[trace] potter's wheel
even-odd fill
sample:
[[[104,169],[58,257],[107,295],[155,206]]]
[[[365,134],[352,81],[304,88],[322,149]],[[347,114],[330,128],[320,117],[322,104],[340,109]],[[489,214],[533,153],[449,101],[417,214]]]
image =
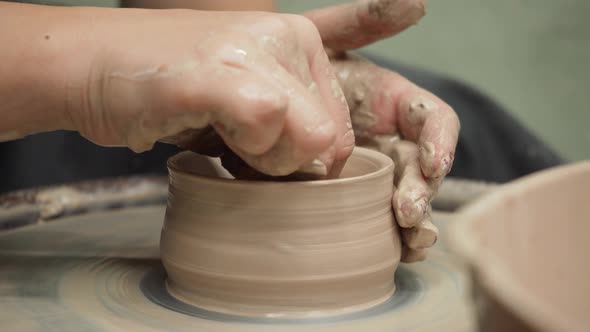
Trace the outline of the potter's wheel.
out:
[[[101,202],[91,199],[72,207],[71,200],[47,218],[46,205],[39,205],[35,192],[0,202],[0,227],[10,224],[23,226],[0,233],[0,324],[8,331],[125,331],[158,330],[236,331],[404,331],[470,331],[474,325],[469,308],[466,277],[462,269],[444,248],[444,225],[452,220],[452,213],[434,213],[434,220],[441,230],[443,240],[438,243],[426,262],[401,266],[396,275],[397,291],[387,302],[368,310],[336,317],[299,320],[275,318],[246,318],[210,312],[181,302],[170,296],[164,286],[164,272],[159,259],[158,243],[165,207],[161,200],[165,197],[163,182],[156,181],[147,186],[140,180],[143,190],[138,200],[136,187],[131,194],[120,188],[113,190],[119,198],[113,199],[108,190],[98,190]],[[41,214],[51,221],[36,222]],[[51,203],[54,212],[56,202]],[[108,196],[109,203],[102,199]]]

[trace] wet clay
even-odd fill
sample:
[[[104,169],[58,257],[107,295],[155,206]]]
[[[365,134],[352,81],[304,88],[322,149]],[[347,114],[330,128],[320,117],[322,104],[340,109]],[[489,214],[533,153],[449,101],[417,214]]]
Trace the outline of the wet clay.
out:
[[[168,275],[167,286],[170,293],[181,301],[207,310],[243,316],[264,317],[309,317],[337,315],[365,309],[383,302],[395,292],[394,273],[400,261],[401,249],[400,234],[392,214],[391,201],[393,190],[393,161],[382,153],[356,147],[338,180],[283,182],[243,181],[224,178],[206,177],[193,170],[197,159],[196,154],[185,152],[177,155],[169,160],[170,180],[168,205],[161,237],[161,258]]]

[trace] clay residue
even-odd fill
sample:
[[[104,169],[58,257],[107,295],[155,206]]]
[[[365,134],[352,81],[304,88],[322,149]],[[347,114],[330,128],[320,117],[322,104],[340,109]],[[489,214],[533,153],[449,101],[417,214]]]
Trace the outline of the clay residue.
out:
[[[409,105],[408,120],[411,124],[415,125],[423,123],[430,114],[437,111],[440,107],[435,102],[428,98],[421,96],[415,98],[411,101]]]
[[[132,72],[114,72],[110,73],[109,77],[117,79],[139,82],[147,81],[157,79],[164,79],[187,74],[187,73],[195,70],[199,67],[200,63],[196,61],[188,61],[183,63],[168,65],[164,64],[139,70]]]
[[[121,188],[108,188],[91,191],[87,191],[70,186],[64,186],[41,190],[35,195],[35,202],[40,206],[40,219],[45,220],[50,219],[58,216],[82,210],[89,210],[106,206],[119,204],[123,201],[130,203],[135,202],[145,201],[151,198],[155,199],[162,196],[166,191],[166,188],[158,183],[147,181],[141,181],[132,185]]]
[[[341,89],[350,109],[350,115],[356,138],[362,140],[371,136],[369,132],[378,122],[378,118],[373,112],[370,98],[372,91],[369,85],[371,81],[368,78],[366,70],[359,70],[364,62],[358,58],[347,58],[338,59],[338,68],[336,75],[339,80]]]
[[[425,1],[421,0],[413,0],[409,1],[405,0],[365,0],[367,17],[361,17],[365,22],[369,22],[368,26],[377,33],[380,29],[384,35],[388,35],[391,30],[397,30],[415,23],[426,14],[426,10]]]
[[[208,125],[212,120],[210,112],[200,112],[197,114],[183,114],[163,119],[156,119],[150,110],[143,110],[131,121],[129,121],[127,127],[121,131],[124,136],[125,143],[132,151],[140,153],[151,149],[156,140],[163,137],[167,137],[191,128],[202,128]],[[169,79],[189,74],[199,68],[200,63],[196,61],[188,61],[183,63],[171,64],[163,64],[131,72],[113,72],[108,75],[109,79],[118,80],[123,80],[131,82],[147,82],[155,80]]]
[[[359,84],[358,86],[352,87],[350,93],[353,106],[351,106],[351,119],[355,126],[355,135],[364,136],[368,135],[368,130],[377,124],[378,120],[371,107],[370,102],[366,93],[367,87],[363,84]]]
[[[126,130],[126,145],[135,152],[139,153],[150,150],[158,139],[171,136],[189,129],[198,128],[204,128],[210,123],[212,118],[210,112],[200,112],[196,114],[183,114],[167,118],[160,121],[153,121],[151,112],[144,111],[139,114],[135,120],[131,122]]]

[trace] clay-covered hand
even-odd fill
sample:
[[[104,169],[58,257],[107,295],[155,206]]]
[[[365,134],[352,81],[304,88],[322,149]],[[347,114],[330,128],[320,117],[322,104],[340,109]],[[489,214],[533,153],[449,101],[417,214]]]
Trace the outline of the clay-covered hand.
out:
[[[251,12],[220,13],[184,10],[164,11],[120,10],[108,18],[97,18],[93,20],[97,51],[88,75],[79,81],[71,83],[73,99],[79,99],[78,106],[69,111],[73,127],[91,141],[108,146],[127,146],[137,152],[147,151],[158,139],[197,150],[206,148],[214,155],[216,146],[207,145],[207,136],[213,131],[222,138],[224,143],[251,167],[270,175],[286,175],[302,168],[307,171],[337,175],[354,147],[354,138],[347,106],[317,30],[310,20],[298,15]],[[105,20],[105,29],[97,28]]]
[[[349,105],[357,144],[372,146],[391,156],[395,162],[395,187],[393,206],[397,222],[401,227],[404,243],[402,261],[409,262],[423,260],[426,255],[426,249],[435,243],[438,231],[431,221],[431,200],[442,180],[451,169],[460,126],[458,118],[450,106],[429,92],[419,87],[398,74],[377,66],[357,56],[345,52],[360,47],[397,33],[416,23],[425,13],[425,0],[366,0],[330,8],[315,10],[306,14],[318,27],[325,46],[330,50],[332,63]]]

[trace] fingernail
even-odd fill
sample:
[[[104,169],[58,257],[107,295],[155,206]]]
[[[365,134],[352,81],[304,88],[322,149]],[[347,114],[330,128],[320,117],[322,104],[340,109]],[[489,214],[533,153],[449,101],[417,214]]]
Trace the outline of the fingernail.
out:
[[[419,150],[420,156],[420,163],[422,170],[423,174],[428,177],[432,176],[433,169],[432,169],[434,161],[435,153],[435,147],[433,143],[429,142],[424,142]]]
[[[319,159],[315,159],[309,163],[302,166],[299,170],[299,172],[316,175],[319,176],[325,176],[328,174],[326,165],[321,161]]]

